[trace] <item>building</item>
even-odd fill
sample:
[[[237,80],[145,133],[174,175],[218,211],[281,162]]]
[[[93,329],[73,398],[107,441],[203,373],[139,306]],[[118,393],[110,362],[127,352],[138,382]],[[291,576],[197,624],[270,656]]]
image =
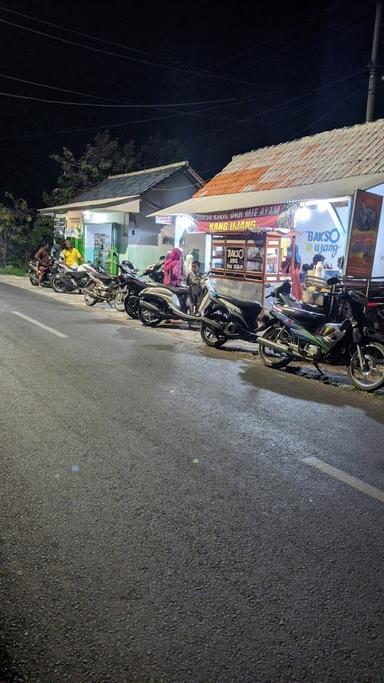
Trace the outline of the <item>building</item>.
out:
[[[295,250],[301,263],[310,263],[317,252],[324,255],[328,273],[342,274],[347,250],[354,196],[357,190],[366,190],[384,197],[384,119],[373,122],[329,131],[235,156],[225,168],[195,193],[193,198],[169,207],[166,212],[167,220],[174,219],[176,235],[188,251],[195,240],[204,240],[205,268],[211,267],[218,277],[218,288],[225,292],[248,298],[262,298],[269,285],[286,277],[283,267],[292,250],[292,239],[295,239]],[[384,212],[382,212],[373,268],[373,277],[384,277]],[[155,212],[159,220],[161,212]]]
[[[100,263],[110,268],[113,261],[112,253],[117,253],[120,258],[128,258],[139,268],[143,268],[167,252],[174,241],[174,230],[172,226],[166,226],[155,217],[148,217],[148,214],[178,201],[190,198],[197,188],[201,188],[204,182],[185,160],[182,162],[115,176],[111,176],[94,187],[78,195],[68,204],[40,209],[41,214],[54,216],[56,229],[62,236],[71,238],[86,260]]]

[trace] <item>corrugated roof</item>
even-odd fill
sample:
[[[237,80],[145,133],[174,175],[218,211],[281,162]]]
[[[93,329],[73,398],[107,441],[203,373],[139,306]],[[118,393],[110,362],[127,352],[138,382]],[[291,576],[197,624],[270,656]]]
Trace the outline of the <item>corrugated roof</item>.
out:
[[[139,196],[180,170],[188,171],[194,179],[203,182],[196,173],[192,170],[187,161],[177,163],[115,176],[111,176],[94,187],[78,195],[74,198],[72,203],[82,202],[92,200],[97,200],[108,199],[118,197],[128,197]]]
[[[384,172],[384,119],[374,122],[328,131],[270,147],[266,147],[240,155],[234,156],[231,162],[217,175],[195,194],[195,197],[262,191],[302,186],[359,176],[376,175]]]
[[[344,179],[340,179],[314,184],[267,190],[232,193],[225,193],[218,195],[197,196],[150,214],[152,216],[195,214],[202,214],[276,204],[302,200],[334,199],[352,195],[358,189],[367,190],[384,183],[384,173],[360,176]]]

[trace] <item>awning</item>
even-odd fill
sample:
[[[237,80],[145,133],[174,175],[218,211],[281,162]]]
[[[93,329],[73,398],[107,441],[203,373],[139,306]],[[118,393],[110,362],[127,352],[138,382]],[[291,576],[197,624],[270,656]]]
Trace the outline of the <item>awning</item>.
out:
[[[136,213],[140,212],[140,196],[122,196],[124,197],[119,197],[97,200],[91,200],[79,202],[76,202],[39,209],[39,213],[44,214],[51,214],[57,212],[64,212],[68,210],[95,210],[122,211]]]
[[[301,186],[292,187],[269,190],[244,192],[219,195],[202,196],[193,198],[153,213],[149,216],[193,214],[203,214],[275,204],[293,201],[338,198],[353,195],[357,189],[368,189],[384,183],[384,173],[371,175],[366,175]]]

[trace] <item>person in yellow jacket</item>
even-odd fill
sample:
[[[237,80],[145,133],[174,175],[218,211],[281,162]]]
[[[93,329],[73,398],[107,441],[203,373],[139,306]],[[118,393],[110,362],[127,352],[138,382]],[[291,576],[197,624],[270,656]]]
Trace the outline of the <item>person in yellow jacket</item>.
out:
[[[66,265],[71,268],[76,268],[82,260],[82,257],[79,251],[75,248],[73,246],[70,240],[65,240],[64,247],[62,254],[62,256]]]

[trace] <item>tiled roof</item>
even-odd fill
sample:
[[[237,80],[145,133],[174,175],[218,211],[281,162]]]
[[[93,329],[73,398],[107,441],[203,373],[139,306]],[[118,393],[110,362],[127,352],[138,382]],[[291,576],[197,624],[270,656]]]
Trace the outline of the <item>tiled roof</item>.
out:
[[[235,156],[225,168],[193,196],[198,197],[243,192],[251,192],[306,185],[357,176],[384,173],[384,119],[351,127],[332,130],[274,146],[262,148],[245,154]]]
[[[182,162],[150,169],[115,176],[111,176],[94,187],[76,196],[73,200],[74,203],[82,201],[107,199],[117,197],[127,197],[140,195],[172,175],[176,172],[183,169],[192,175],[194,179],[199,178],[190,167],[188,161]]]

